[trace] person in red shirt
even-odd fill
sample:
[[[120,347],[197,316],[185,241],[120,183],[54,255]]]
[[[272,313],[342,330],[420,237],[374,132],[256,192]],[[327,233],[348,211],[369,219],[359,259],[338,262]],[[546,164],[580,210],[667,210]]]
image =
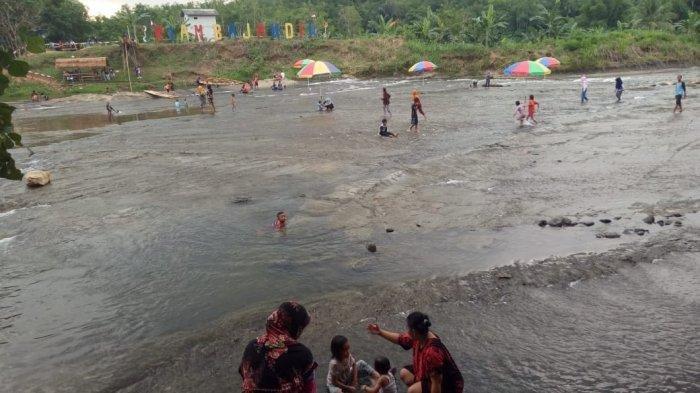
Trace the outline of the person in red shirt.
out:
[[[464,385],[463,377],[451,355],[438,336],[430,330],[431,323],[428,316],[421,312],[413,312],[407,316],[407,323],[408,333],[397,333],[381,329],[377,324],[368,324],[368,331],[402,347],[406,350],[413,349],[413,365],[405,366],[400,372],[400,377],[408,388],[408,393],[462,393]]]
[[[274,221],[273,227],[275,230],[280,231],[286,229],[286,225],[287,217],[285,213],[281,211],[277,213],[275,223]]]
[[[534,118],[534,116],[536,108],[539,109],[539,103],[535,100],[534,95],[530,95],[529,97],[528,104],[528,114],[526,120],[530,120],[530,119],[536,124],[538,123],[537,122]]]

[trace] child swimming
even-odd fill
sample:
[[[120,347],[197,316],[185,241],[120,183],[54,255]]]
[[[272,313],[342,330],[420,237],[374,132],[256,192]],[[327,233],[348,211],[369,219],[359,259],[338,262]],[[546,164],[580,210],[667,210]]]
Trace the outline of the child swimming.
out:
[[[282,211],[281,211],[276,214],[276,219],[272,227],[276,230],[281,231],[285,229],[286,229],[286,224],[287,218],[286,214]]]

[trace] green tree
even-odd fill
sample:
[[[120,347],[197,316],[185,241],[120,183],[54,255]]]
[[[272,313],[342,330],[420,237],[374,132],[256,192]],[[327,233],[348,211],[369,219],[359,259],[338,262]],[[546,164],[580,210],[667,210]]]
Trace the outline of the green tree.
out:
[[[669,28],[671,25],[671,19],[674,17],[670,7],[671,4],[667,1],[657,0],[640,0],[634,9],[634,13],[633,13],[636,24],[649,29],[654,29]]]
[[[348,37],[356,35],[360,31],[361,23],[361,17],[357,9],[354,5],[349,5],[341,7],[339,14],[339,18],[342,26]]]
[[[484,11],[478,16],[473,19],[473,30],[472,35],[476,41],[488,47],[497,39],[501,31],[507,27],[507,25],[503,20],[503,16],[497,16],[494,9],[493,3],[490,3],[486,11]]]
[[[565,17],[559,15],[557,11],[553,10],[544,9],[541,14],[531,18],[531,22],[539,28],[546,35],[554,38],[558,38],[566,33],[571,25],[571,22]]]
[[[617,26],[619,22],[625,22],[631,8],[630,0],[581,0],[580,13],[578,17],[580,24],[587,27],[602,27],[613,28]]]
[[[40,27],[45,31],[45,35],[48,40],[53,41],[68,40],[83,41],[87,39],[91,33],[92,29],[88,19],[87,11],[84,5],[76,0],[45,0],[40,16]]]
[[[14,160],[8,150],[17,147],[22,146],[21,141],[21,136],[14,131],[11,120],[13,112],[15,108],[5,103],[0,102],[0,178],[4,178],[12,180],[19,180],[23,177],[21,171],[17,169]],[[26,62],[14,60],[8,52],[0,50],[0,95],[2,95],[8,86],[10,81],[5,72],[13,77],[25,77],[30,67]]]

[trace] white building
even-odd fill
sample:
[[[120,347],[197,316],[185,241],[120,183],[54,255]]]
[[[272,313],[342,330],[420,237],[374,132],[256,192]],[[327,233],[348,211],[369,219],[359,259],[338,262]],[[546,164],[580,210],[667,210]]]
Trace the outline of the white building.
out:
[[[196,36],[196,26],[202,26],[202,29],[204,40],[215,40],[214,26],[217,24],[216,17],[219,15],[217,11],[213,9],[182,9],[181,15],[187,27],[189,33]]]

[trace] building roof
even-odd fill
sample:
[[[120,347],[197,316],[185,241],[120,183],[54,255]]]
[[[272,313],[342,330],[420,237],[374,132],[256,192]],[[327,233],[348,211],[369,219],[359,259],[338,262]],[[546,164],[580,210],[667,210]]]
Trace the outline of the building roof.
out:
[[[97,57],[93,58],[55,58],[55,68],[59,69],[70,68],[96,68],[105,67],[108,65],[106,57]]]
[[[214,9],[183,9],[182,12],[182,16],[217,16],[220,14]]]

